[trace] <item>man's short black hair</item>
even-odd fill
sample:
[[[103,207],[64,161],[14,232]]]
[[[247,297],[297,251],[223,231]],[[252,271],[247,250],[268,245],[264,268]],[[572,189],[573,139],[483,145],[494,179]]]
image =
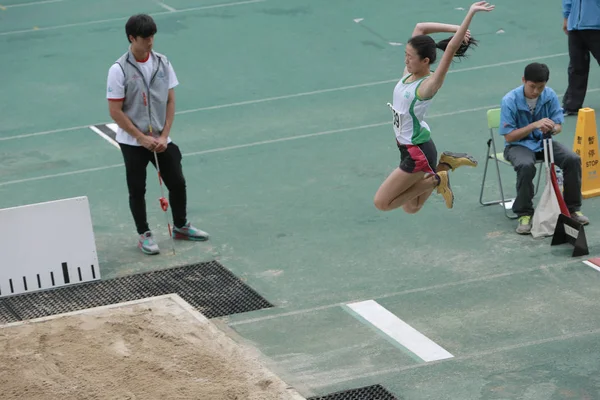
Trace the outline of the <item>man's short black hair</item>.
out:
[[[129,42],[131,43],[129,36],[147,38],[157,33],[157,27],[152,17],[146,14],[138,14],[130,17],[126,24],[125,28],[127,37]]]
[[[549,69],[546,64],[538,63],[532,63],[527,65],[524,72],[524,77],[525,81],[529,81],[537,83],[544,83],[548,82],[549,78],[549,73],[550,75]]]

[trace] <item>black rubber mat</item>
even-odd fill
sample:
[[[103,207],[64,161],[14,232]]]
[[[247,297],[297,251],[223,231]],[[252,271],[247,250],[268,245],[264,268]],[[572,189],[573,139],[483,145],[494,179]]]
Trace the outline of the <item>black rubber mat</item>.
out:
[[[17,322],[20,320],[7,306],[1,298],[0,300],[0,324],[5,324],[13,322]]]
[[[91,282],[44,291],[18,295],[4,298],[5,305],[14,311],[19,318],[25,320],[101,306],[168,294],[176,293],[208,318],[218,317],[273,307],[269,302],[216,261],[212,261],[106,280]]]
[[[374,385],[356,389],[348,390],[334,393],[324,396],[308,398],[307,400],[401,400],[393,395],[380,385]]]

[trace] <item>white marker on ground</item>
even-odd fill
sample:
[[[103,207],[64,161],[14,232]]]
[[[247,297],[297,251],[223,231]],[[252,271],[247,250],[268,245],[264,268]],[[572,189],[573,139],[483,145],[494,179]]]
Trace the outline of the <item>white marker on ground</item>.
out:
[[[118,149],[120,150],[120,148],[119,144],[100,130],[94,126],[90,126],[88,127],[109,143],[114,146]]]
[[[454,356],[418,331],[397,317],[392,313],[373,300],[346,304],[352,311],[382,332],[427,363],[428,362],[451,358],[455,357]]]
[[[593,263],[589,261],[583,261],[583,263],[596,270],[600,272],[600,267],[599,267]]]
[[[156,1],[156,5],[157,4],[162,7],[171,12],[175,12],[178,11],[174,8],[166,4],[159,1]]]

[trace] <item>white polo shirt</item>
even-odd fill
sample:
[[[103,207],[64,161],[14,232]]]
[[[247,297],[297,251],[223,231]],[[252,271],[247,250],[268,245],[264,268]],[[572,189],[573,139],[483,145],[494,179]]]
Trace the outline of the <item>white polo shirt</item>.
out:
[[[120,66],[115,62],[109,69],[107,81],[107,100],[124,100],[125,96],[125,76]],[[137,65],[149,85],[153,68],[153,60],[149,54],[147,59],[143,61],[137,61]],[[133,137],[120,127],[117,127],[116,140],[119,143],[136,146],[140,146],[140,143]],[[169,76],[170,82],[169,89],[176,87],[179,83],[171,63],[169,63]],[[169,137],[167,142],[171,143],[171,138]]]

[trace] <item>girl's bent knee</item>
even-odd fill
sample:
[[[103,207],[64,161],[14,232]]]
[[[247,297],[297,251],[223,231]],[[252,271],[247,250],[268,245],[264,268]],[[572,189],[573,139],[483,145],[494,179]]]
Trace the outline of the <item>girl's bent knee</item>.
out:
[[[403,209],[406,213],[411,214],[415,214],[419,212],[421,210],[422,206],[420,206],[412,204],[407,204],[403,206]]]
[[[384,201],[381,197],[376,196],[374,199],[374,204],[375,208],[381,211],[388,211],[390,210],[389,206],[389,202]]]

